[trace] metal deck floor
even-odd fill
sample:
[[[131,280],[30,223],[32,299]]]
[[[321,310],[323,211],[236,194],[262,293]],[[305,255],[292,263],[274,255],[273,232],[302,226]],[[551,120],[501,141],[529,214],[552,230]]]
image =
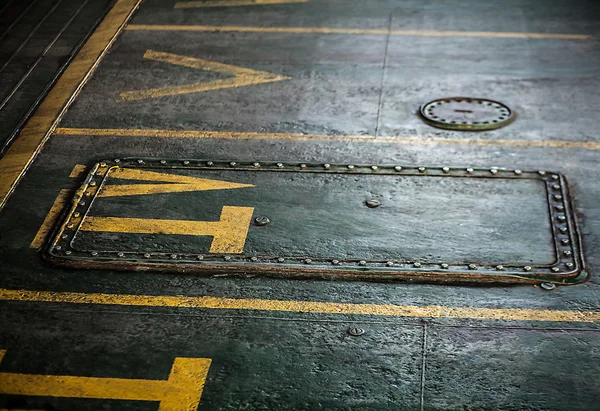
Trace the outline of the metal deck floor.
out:
[[[268,1],[221,0],[218,8],[197,2],[117,0],[0,160],[0,409],[57,410],[362,410],[597,410],[600,397],[600,284],[596,267],[600,266],[600,187],[598,183],[600,83],[600,3],[582,0],[481,2],[477,1],[348,0]],[[54,217],[83,179],[82,169],[100,160],[128,157],[193,158],[247,161],[293,161],[352,164],[388,164],[554,170],[568,177],[581,230],[589,281],[548,291],[532,285],[447,285],[269,278],[257,276],[233,277],[58,268],[42,260],[41,249]],[[507,103],[517,114],[516,122],[495,131],[472,133],[434,129],[421,121],[416,110],[428,100],[455,95],[487,97]],[[84,24],[43,76],[22,91],[37,97],[84,34]],[[18,108],[1,110],[7,137],[35,100],[23,98]],[[108,3],[96,2],[86,21],[89,30]],[[9,56],[28,34],[25,28],[1,52]],[[0,74],[15,80],[28,63]],[[33,59],[39,52],[27,44],[21,50]],[[269,73],[248,78],[240,68]],[[43,15],[41,0],[28,13]],[[353,326],[365,330],[361,336],[348,335]],[[39,42],[56,34],[41,30]]]

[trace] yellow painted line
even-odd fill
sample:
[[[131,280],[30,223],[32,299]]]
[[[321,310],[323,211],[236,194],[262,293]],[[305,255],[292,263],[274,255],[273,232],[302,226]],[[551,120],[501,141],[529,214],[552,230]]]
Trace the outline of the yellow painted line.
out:
[[[202,92],[206,91],[240,87],[259,84],[281,81],[290,79],[290,77],[281,76],[266,72],[195,58],[151,50],[147,50],[143,58],[155,61],[233,76],[230,78],[173,86],[168,86],[143,90],[124,92],[120,94],[120,101],[130,101],[176,95]]]
[[[167,380],[130,379],[71,376],[26,374],[12,373],[0,373],[0,394],[30,396],[62,397],[92,399],[101,399],[160,402],[159,411],[197,411],[204,387],[211,360],[206,358],[178,358],[174,361],[171,371]],[[6,351],[0,350],[0,361]]]
[[[600,142],[553,140],[495,140],[460,138],[412,137],[403,136],[387,137],[311,134],[277,133],[238,132],[190,130],[125,129],[61,128],[56,128],[55,135],[109,136],[128,137],[153,137],[176,138],[260,140],[267,139],[307,141],[358,142],[380,143],[406,145],[453,145],[476,146],[517,147],[550,148],[579,149],[596,150],[600,149]]]
[[[207,0],[205,1],[183,1],[175,3],[174,8],[195,8],[218,7],[229,7],[244,6],[267,5],[281,4],[302,3],[306,3],[310,0]]]
[[[244,247],[254,209],[254,207],[222,206],[220,221],[167,220],[132,218],[85,216],[79,230],[83,231],[123,233],[158,234],[204,236],[212,236],[213,238],[210,249],[210,253],[223,253],[238,254],[243,252]]]
[[[116,38],[138,5],[142,0],[118,0],[105,18],[82,48],[26,124],[18,137],[0,160],[0,208],[4,206],[8,198],[33,160],[39,152],[64,113]]]
[[[39,291],[0,289],[0,301],[13,301],[107,305],[149,307],[193,308],[202,309],[274,311],[286,312],[332,314],[346,314],[403,317],[452,318],[491,320],[594,323],[600,321],[600,311],[594,311],[514,309],[435,306],[411,306],[384,304],[364,304],[325,302],[253,299],[240,299],[204,296],[191,297],[183,296],[134,295],[120,294],[84,293]]]
[[[466,37],[543,39],[584,40],[590,40],[594,38],[592,35],[576,34],[544,33],[509,32],[452,31],[426,30],[397,30],[375,29],[309,27],[268,27],[246,26],[218,26],[196,25],[154,25],[132,24],[125,29],[130,30],[153,31],[185,31],[208,32],[241,32],[274,33],[313,34],[336,34],[359,35],[380,35],[403,36],[442,37]]]
[[[71,193],[71,191],[66,189],[62,189],[56,198],[50,210],[46,216],[35,237],[31,243],[29,248],[38,248],[42,247],[49,234],[68,201]]]
[[[78,165],[75,165],[69,176],[71,178],[77,178],[81,176],[86,172],[87,168],[87,166],[80,164],[76,164]]]

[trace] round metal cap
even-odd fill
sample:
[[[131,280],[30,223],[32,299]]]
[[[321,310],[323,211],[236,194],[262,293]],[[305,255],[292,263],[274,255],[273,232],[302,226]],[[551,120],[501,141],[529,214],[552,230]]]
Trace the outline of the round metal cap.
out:
[[[514,114],[511,109],[502,103],[495,101],[481,98],[459,97],[451,97],[434,100],[422,106],[420,112],[425,122],[434,127],[445,129],[465,131],[481,131],[497,129],[506,125],[514,120]]]

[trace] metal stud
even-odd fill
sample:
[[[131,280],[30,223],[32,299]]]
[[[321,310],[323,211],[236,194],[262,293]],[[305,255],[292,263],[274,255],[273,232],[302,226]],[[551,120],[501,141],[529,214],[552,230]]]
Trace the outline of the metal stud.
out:
[[[73,215],[73,217],[77,218],[80,217],[80,213],[79,212],[75,212]]]
[[[81,201],[77,204],[80,206],[85,206],[86,204],[86,202],[85,201]]]
[[[160,160],[160,164],[164,165],[168,163],[167,162],[166,160]]]
[[[264,226],[270,223],[272,221],[266,216],[259,216],[254,219],[255,224],[259,226]]]
[[[466,171],[467,173],[471,173],[475,170],[472,168],[467,168]]]
[[[66,227],[67,229],[71,229],[74,228],[74,224],[72,223],[68,223]]]
[[[185,165],[189,165],[190,162],[188,160],[184,160],[183,163]]]
[[[213,166],[214,164],[214,162],[210,161],[206,162],[206,165],[209,166]]]
[[[203,260],[204,258],[204,256],[202,255],[198,255],[197,258],[197,260]]]
[[[547,173],[544,171],[538,171],[538,174],[543,176],[544,175]]]
[[[65,234],[61,236],[61,240],[62,238],[64,240],[69,238],[70,237],[66,234]]]
[[[151,256],[151,254],[149,253],[145,253],[144,256],[146,258],[150,258]]]
[[[416,262],[412,265],[416,268],[417,268],[421,267],[421,263]]]
[[[449,173],[450,169],[449,167],[443,167],[442,170],[444,173]]]
[[[139,164],[144,164],[144,160],[140,159],[138,159],[137,162]]]
[[[498,265],[494,268],[496,268],[496,270],[500,271],[504,271],[504,269],[505,269],[503,265]]]
[[[568,239],[562,239],[561,242],[563,245],[568,245],[570,242],[570,240]]]
[[[114,162],[118,164],[119,163],[122,161],[119,159],[115,159]]]
[[[552,175],[552,177],[551,178],[555,180],[558,180],[559,178],[559,176],[557,175]]]
[[[560,190],[561,186],[557,184],[555,184],[551,187],[555,190]]]
[[[92,187],[98,186],[97,185],[97,183],[95,181],[91,181],[89,185]]]
[[[468,268],[471,270],[477,270],[477,265],[473,264],[469,264]]]
[[[172,254],[170,255],[171,259],[177,259],[178,255],[177,257],[177,254]]]
[[[568,250],[563,251],[563,254],[566,256],[570,256],[572,255],[572,251]]]
[[[552,267],[551,271],[552,270],[554,272],[559,272],[560,270],[560,268],[558,267]]]
[[[560,221],[566,221],[566,216],[562,215],[558,215],[560,216],[557,216],[557,219]]]
[[[63,248],[59,245],[55,247],[55,250],[60,250]]]
[[[307,264],[311,264],[312,262],[312,260],[308,258],[304,260],[304,263]]]
[[[371,165],[371,169],[374,171],[378,170],[378,166],[373,165],[372,167]]]
[[[530,266],[527,266],[523,267],[523,270],[527,272],[528,272],[532,271],[532,267]]]
[[[232,162],[229,163],[229,165],[233,167],[237,165],[237,163],[232,161]]]
[[[119,257],[123,257],[126,255],[122,252],[120,252],[116,255]]]
[[[380,201],[373,199],[369,200],[368,199],[365,203],[367,207],[372,208],[376,208],[380,206],[381,205]]]
[[[340,263],[340,261],[338,260],[334,260],[336,259],[332,260],[332,264],[335,265],[339,265]]]
[[[83,194],[87,197],[91,196],[91,192],[87,191]]]
[[[490,168],[490,172],[493,174],[497,174],[498,173],[498,169],[493,168],[491,170]]]
[[[362,266],[366,266],[367,264],[367,262],[363,260],[361,260],[360,262],[359,260],[359,265]]]
[[[249,259],[254,262],[258,261],[258,258],[254,256]]]
[[[568,228],[566,227],[563,227],[559,228],[559,231],[563,233],[564,233],[568,232]]]
[[[554,199],[557,200],[562,200],[563,197],[560,195],[554,195]]]
[[[522,173],[522,171],[518,169],[516,169],[515,171],[514,169],[514,174],[519,175],[523,174]]]
[[[282,263],[286,260],[284,258],[280,257],[276,260],[280,263]]]
[[[323,167],[326,169],[330,169],[331,167],[331,165],[326,163],[325,165],[324,163]]]
[[[94,251],[90,253],[92,256],[97,256],[98,254],[98,252]]]
[[[278,163],[275,165],[279,168],[283,168],[284,166],[284,164],[282,163]]]
[[[393,267],[394,266],[394,262],[390,261],[389,261],[385,264],[389,267]]]
[[[254,162],[253,165],[253,167],[257,168],[260,167],[260,163],[258,162]]]
[[[565,209],[563,205],[559,205],[555,206],[555,209],[559,211],[564,211],[564,209]]]
[[[224,261],[229,261],[231,260],[231,256],[225,256],[223,257]]]
[[[400,166],[396,166],[395,165],[394,170],[398,172],[402,171],[403,168]]]
[[[307,168],[307,165],[305,164],[300,164],[300,168],[305,169]]]
[[[364,329],[357,327],[352,327],[347,330],[347,333],[351,336],[357,337],[362,335],[365,333]]]
[[[69,255],[73,253],[70,251],[65,251],[65,255]]]
[[[419,167],[418,170],[419,172],[424,173],[426,170],[426,168],[424,167]]]
[[[565,266],[568,268],[573,268],[574,266],[574,264],[570,262],[566,262],[568,263],[565,263]]]
[[[353,165],[347,165],[347,168],[350,170],[352,170],[356,167]]]
[[[449,265],[445,263],[441,263],[443,264],[440,264],[440,267],[443,269],[448,269],[449,267]]]

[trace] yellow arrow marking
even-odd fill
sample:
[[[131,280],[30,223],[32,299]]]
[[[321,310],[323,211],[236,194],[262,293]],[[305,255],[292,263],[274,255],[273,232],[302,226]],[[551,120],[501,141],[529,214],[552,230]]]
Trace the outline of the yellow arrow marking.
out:
[[[200,401],[211,360],[204,358],[175,358],[168,380],[155,380],[87,377],[4,373],[0,373],[0,394],[12,395],[63,397],[97,399],[129,400],[138,401],[155,401],[160,402],[159,411],[196,411]],[[0,350],[0,362],[5,354],[6,350]]]
[[[174,86],[168,86],[144,90],[124,92],[120,94],[120,101],[129,101],[184,94],[195,93],[213,90],[246,86],[257,84],[288,80],[290,77],[276,75],[271,73],[244,68],[226,64],[168,53],[147,50],[143,57],[146,59],[223,74],[235,76],[231,78]]]
[[[86,216],[79,229],[83,231],[152,234],[192,235],[197,236],[212,236],[213,240],[210,249],[210,253],[224,253],[237,254],[242,253],[253,213],[254,207],[223,206],[219,221],[168,220]]]
[[[184,1],[175,3],[174,8],[194,8],[217,7],[251,6],[256,5],[288,4],[293,3],[306,3],[310,0],[209,0],[205,1]]]
[[[201,191],[244,188],[255,186],[251,184],[238,183],[164,173],[154,172],[136,169],[118,168],[110,173],[110,179],[118,179],[165,182],[171,184],[135,184],[113,185],[106,185],[102,187],[99,193],[99,197],[109,197],[135,195],[147,195],[159,193]]]

